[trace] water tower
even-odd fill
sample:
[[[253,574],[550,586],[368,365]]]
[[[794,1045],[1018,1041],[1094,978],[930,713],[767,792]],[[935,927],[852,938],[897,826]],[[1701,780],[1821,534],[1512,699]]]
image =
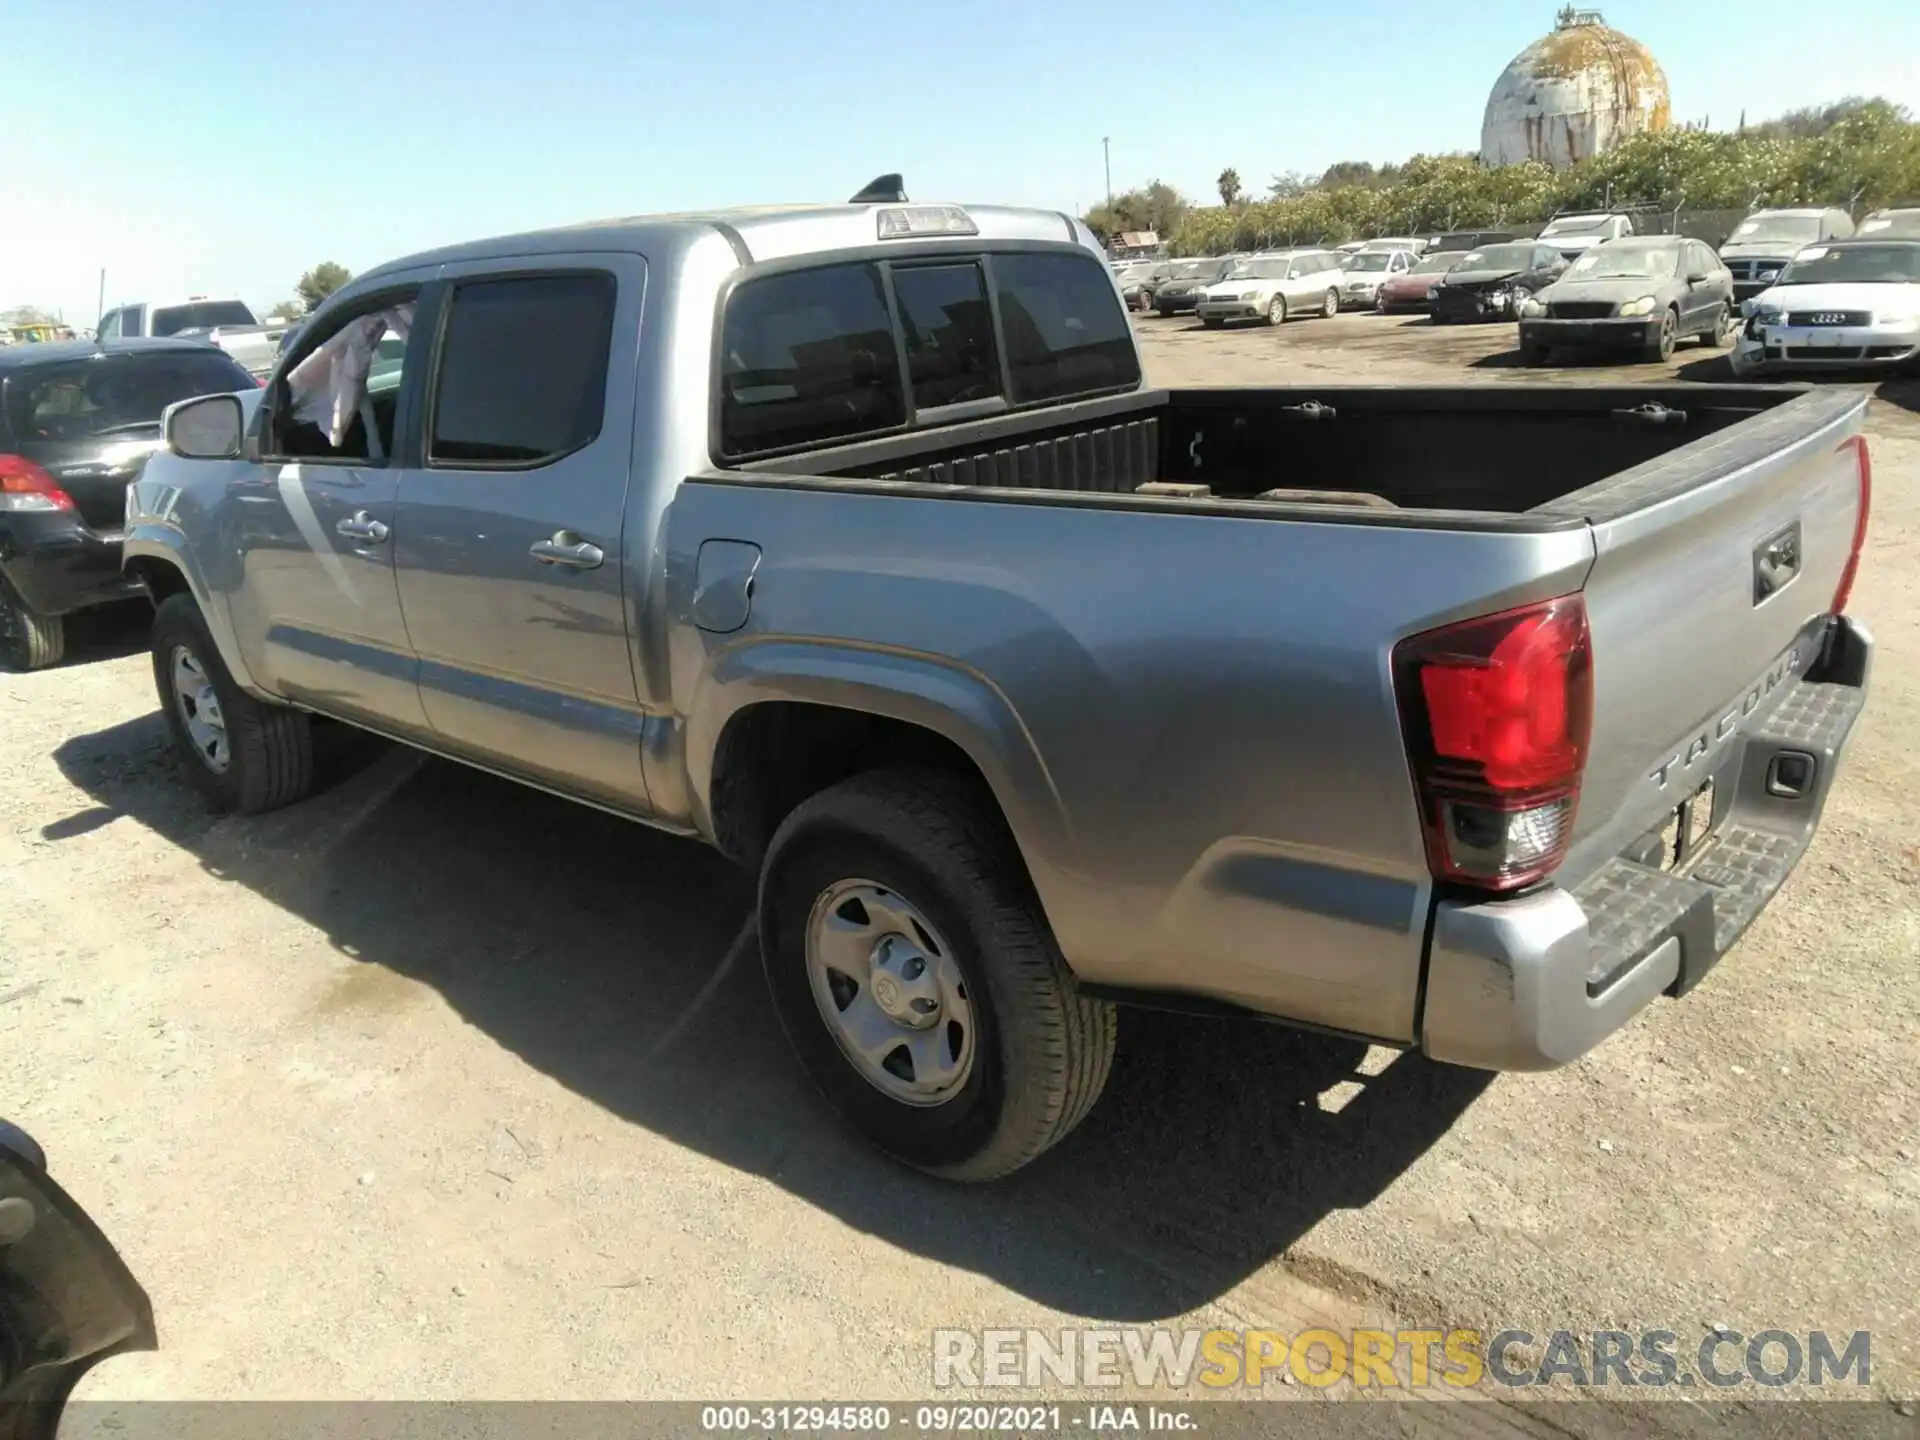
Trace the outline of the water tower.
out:
[[[1560,169],[1599,153],[1631,135],[1668,129],[1672,119],[1666,77],[1645,45],[1606,25],[1599,10],[1561,9],[1553,30],[1521,52],[1503,71],[1488,98],[1483,121],[1480,159],[1489,166],[1535,159]]]

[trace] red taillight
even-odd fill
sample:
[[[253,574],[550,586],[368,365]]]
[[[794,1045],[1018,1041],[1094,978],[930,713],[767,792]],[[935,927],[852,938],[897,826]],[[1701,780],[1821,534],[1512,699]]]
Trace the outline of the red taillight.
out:
[[[32,461],[16,455],[0,454],[0,511],[58,511],[75,509],[74,501],[44,468]]]
[[[1843,442],[1839,449],[1854,449],[1858,469],[1859,507],[1850,554],[1837,587],[1831,609],[1834,614],[1844,613],[1855,581],[1867,534],[1872,488],[1872,464],[1865,436],[1854,436]]]
[[[1400,642],[1393,655],[1394,682],[1419,797],[1431,869],[1435,877],[1504,893],[1534,883],[1559,865],[1570,840],[1591,729],[1592,703],[1591,642],[1583,598],[1576,594],[1428,631]]]

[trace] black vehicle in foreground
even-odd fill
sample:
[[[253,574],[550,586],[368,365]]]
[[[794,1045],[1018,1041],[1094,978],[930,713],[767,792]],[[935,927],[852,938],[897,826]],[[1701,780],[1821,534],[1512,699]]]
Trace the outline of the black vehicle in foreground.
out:
[[[1153,309],[1162,317],[1193,312],[1205,287],[1226,277],[1238,257],[1230,255],[1177,262],[1168,278],[1159,285],[1153,296]]]
[[[142,591],[119,570],[126,490],[160,444],[162,411],[177,400],[254,388],[258,382],[226,353],[194,340],[123,340],[102,342],[68,342],[0,348],[0,665],[27,671],[57,663],[65,653],[65,616],[86,607],[141,595]]]
[[[64,1406],[78,1381],[95,1365],[114,1355],[158,1348],[150,1300],[111,1243],[78,1204],[48,1176],[45,1154],[27,1133],[0,1120],[0,1440],[55,1440]]]
[[[1431,317],[1434,324],[1516,319],[1526,298],[1558,279],[1567,270],[1569,261],[1551,245],[1533,242],[1517,242],[1496,245],[1465,253],[1429,292]]]

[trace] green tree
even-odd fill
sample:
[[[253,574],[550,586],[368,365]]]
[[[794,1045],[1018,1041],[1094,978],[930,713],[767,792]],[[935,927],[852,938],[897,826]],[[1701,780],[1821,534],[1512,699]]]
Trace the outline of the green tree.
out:
[[[294,320],[302,317],[306,312],[301,299],[286,299],[276,303],[267,313],[267,320]]]
[[[324,261],[302,275],[296,284],[296,290],[308,313],[315,310],[333,293],[351,281],[353,275],[346,268],[332,261]]]
[[[1221,172],[1216,182],[1223,206],[1232,207],[1240,200],[1242,192],[1242,181],[1236,168],[1228,167]]]
[[[1105,241],[1125,232],[1154,231],[1164,238],[1173,234],[1190,207],[1188,202],[1176,189],[1162,181],[1155,180],[1145,187],[1115,196],[1112,203],[1095,206],[1083,218],[1090,228]]]

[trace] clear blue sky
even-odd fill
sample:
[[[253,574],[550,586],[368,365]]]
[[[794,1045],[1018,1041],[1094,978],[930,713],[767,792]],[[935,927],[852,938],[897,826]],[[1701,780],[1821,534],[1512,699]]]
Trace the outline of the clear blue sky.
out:
[[[1110,135],[1115,190],[1159,177],[1198,197],[1230,163],[1257,194],[1275,172],[1476,146],[1486,92],[1510,57],[1551,27],[1557,0],[1355,0],[1315,5],[1146,0],[841,0],[812,4],[727,0],[665,6],[602,0],[308,0],[0,0],[6,82],[0,124],[0,307],[36,302],[91,324],[99,268],[108,268],[108,298],[187,291],[239,295],[258,305],[288,295],[300,271],[329,258],[357,270],[433,244],[612,215],[764,201],[842,200],[880,171],[901,170],[914,197],[1087,207],[1104,193],[1101,136]],[[1709,117],[1717,127],[1855,93],[1882,93],[1920,113],[1920,0],[1614,0],[1606,20],[1649,45],[1668,73],[1676,121]]]

